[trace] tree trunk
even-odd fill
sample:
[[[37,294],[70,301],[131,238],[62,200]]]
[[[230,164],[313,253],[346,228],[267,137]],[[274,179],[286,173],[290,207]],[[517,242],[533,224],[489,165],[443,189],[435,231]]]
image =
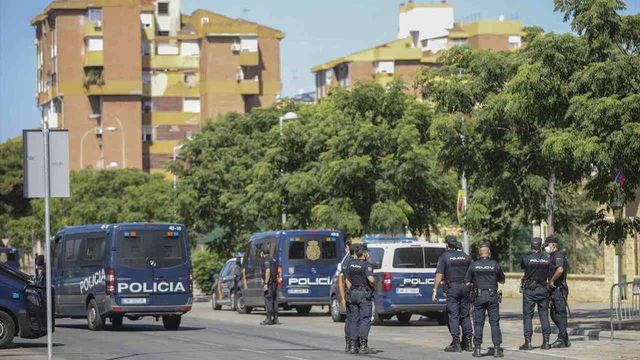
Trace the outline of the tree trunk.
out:
[[[556,182],[555,169],[552,167],[548,181],[548,187],[547,191],[546,200],[547,220],[548,232],[547,236],[554,236],[554,224],[555,218],[554,214],[555,204],[555,186]]]

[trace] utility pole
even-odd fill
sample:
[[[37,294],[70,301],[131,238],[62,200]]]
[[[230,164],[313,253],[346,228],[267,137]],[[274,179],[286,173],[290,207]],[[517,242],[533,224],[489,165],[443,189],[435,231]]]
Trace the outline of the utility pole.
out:
[[[49,124],[47,119],[44,123],[43,135],[44,151],[44,192],[45,214],[45,257],[46,268],[45,272],[46,280],[46,289],[47,327],[47,347],[48,359],[52,360],[52,336],[53,332],[52,321],[52,304],[51,273],[51,250],[50,227],[50,185],[49,136]]]

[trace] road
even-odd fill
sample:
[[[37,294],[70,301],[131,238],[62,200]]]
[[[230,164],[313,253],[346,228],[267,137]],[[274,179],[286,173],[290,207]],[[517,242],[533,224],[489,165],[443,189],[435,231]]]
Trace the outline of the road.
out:
[[[281,317],[282,325],[265,327],[258,325],[265,313],[259,311],[250,315],[242,315],[229,311],[212,311],[209,303],[198,303],[183,320],[183,325],[179,331],[165,331],[160,322],[149,319],[134,322],[125,320],[123,329],[113,332],[108,325],[106,331],[94,332],[88,330],[84,320],[58,320],[54,340],[54,356],[59,359],[209,359],[233,359],[241,360],[264,359],[299,360],[354,359],[352,355],[343,354],[343,324],[333,323],[324,310],[317,308],[308,316],[300,316],[293,312],[284,312]],[[442,348],[451,341],[446,328],[432,321],[415,316],[409,326],[402,326],[393,320],[381,327],[373,327],[369,344],[381,352],[368,357],[386,360],[445,359],[470,359],[471,353],[450,354],[442,352]],[[608,340],[590,341],[574,341],[572,348],[543,351],[523,352],[516,349],[522,341],[521,324],[516,311],[503,314],[502,324],[504,335],[505,357],[509,359],[549,359],[572,358],[576,359],[637,358],[640,353],[640,341],[622,341],[611,344]],[[1,359],[42,359],[46,353],[46,338],[34,340],[17,339],[16,347],[0,351]],[[490,331],[485,325],[485,344],[490,344]],[[542,336],[535,334],[534,344],[539,345]]]

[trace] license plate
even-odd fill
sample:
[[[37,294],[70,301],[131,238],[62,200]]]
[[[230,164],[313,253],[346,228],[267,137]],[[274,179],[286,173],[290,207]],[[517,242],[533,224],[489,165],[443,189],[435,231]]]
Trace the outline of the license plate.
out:
[[[123,298],[122,300],[122,304],[129,304],[127,305],[136,304],[146,304],[146,298]]]
[[[301,288],[296,288],[292,289],[288,289],[288,293],[291,294],[307,294],[309,293],[309,289]]]
[[[397,288],[396,291],[397,294],[420,294],[419,288]]]

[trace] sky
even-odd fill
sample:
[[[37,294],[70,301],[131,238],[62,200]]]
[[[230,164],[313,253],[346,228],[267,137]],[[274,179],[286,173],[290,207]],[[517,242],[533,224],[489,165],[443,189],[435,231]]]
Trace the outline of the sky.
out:
[[[231,17],[242,18],[281,30],[286,35],[281,44],[281,76],[283,85],[282,96],[289,96],[314,90],[314,80],[310,67],[341,56],[395,39],[398,25],[398,7],[402,0],[182,0],[182,13],[190,13],[198,8],[203,8]],[[30,20],[46,7],[50,0],[0,0],[0,142],[21,134],[22,129],[39,127],[39,114],[34,97],[36,87],[35,76],[35,66],[34,30],[29,24]],[[508,18],[518,18],[526,25],[536,25],[557,33],[570,31],[568,24],[563,22],[562,15],[553,11],[553,0],[449,0],[454,6],[456,19],[474,18],[497,19],[501,14]],[[640,13],[640,0],[626,0],[629,13]],[[417,3],[428,3],[434,0],[416,0]]]

